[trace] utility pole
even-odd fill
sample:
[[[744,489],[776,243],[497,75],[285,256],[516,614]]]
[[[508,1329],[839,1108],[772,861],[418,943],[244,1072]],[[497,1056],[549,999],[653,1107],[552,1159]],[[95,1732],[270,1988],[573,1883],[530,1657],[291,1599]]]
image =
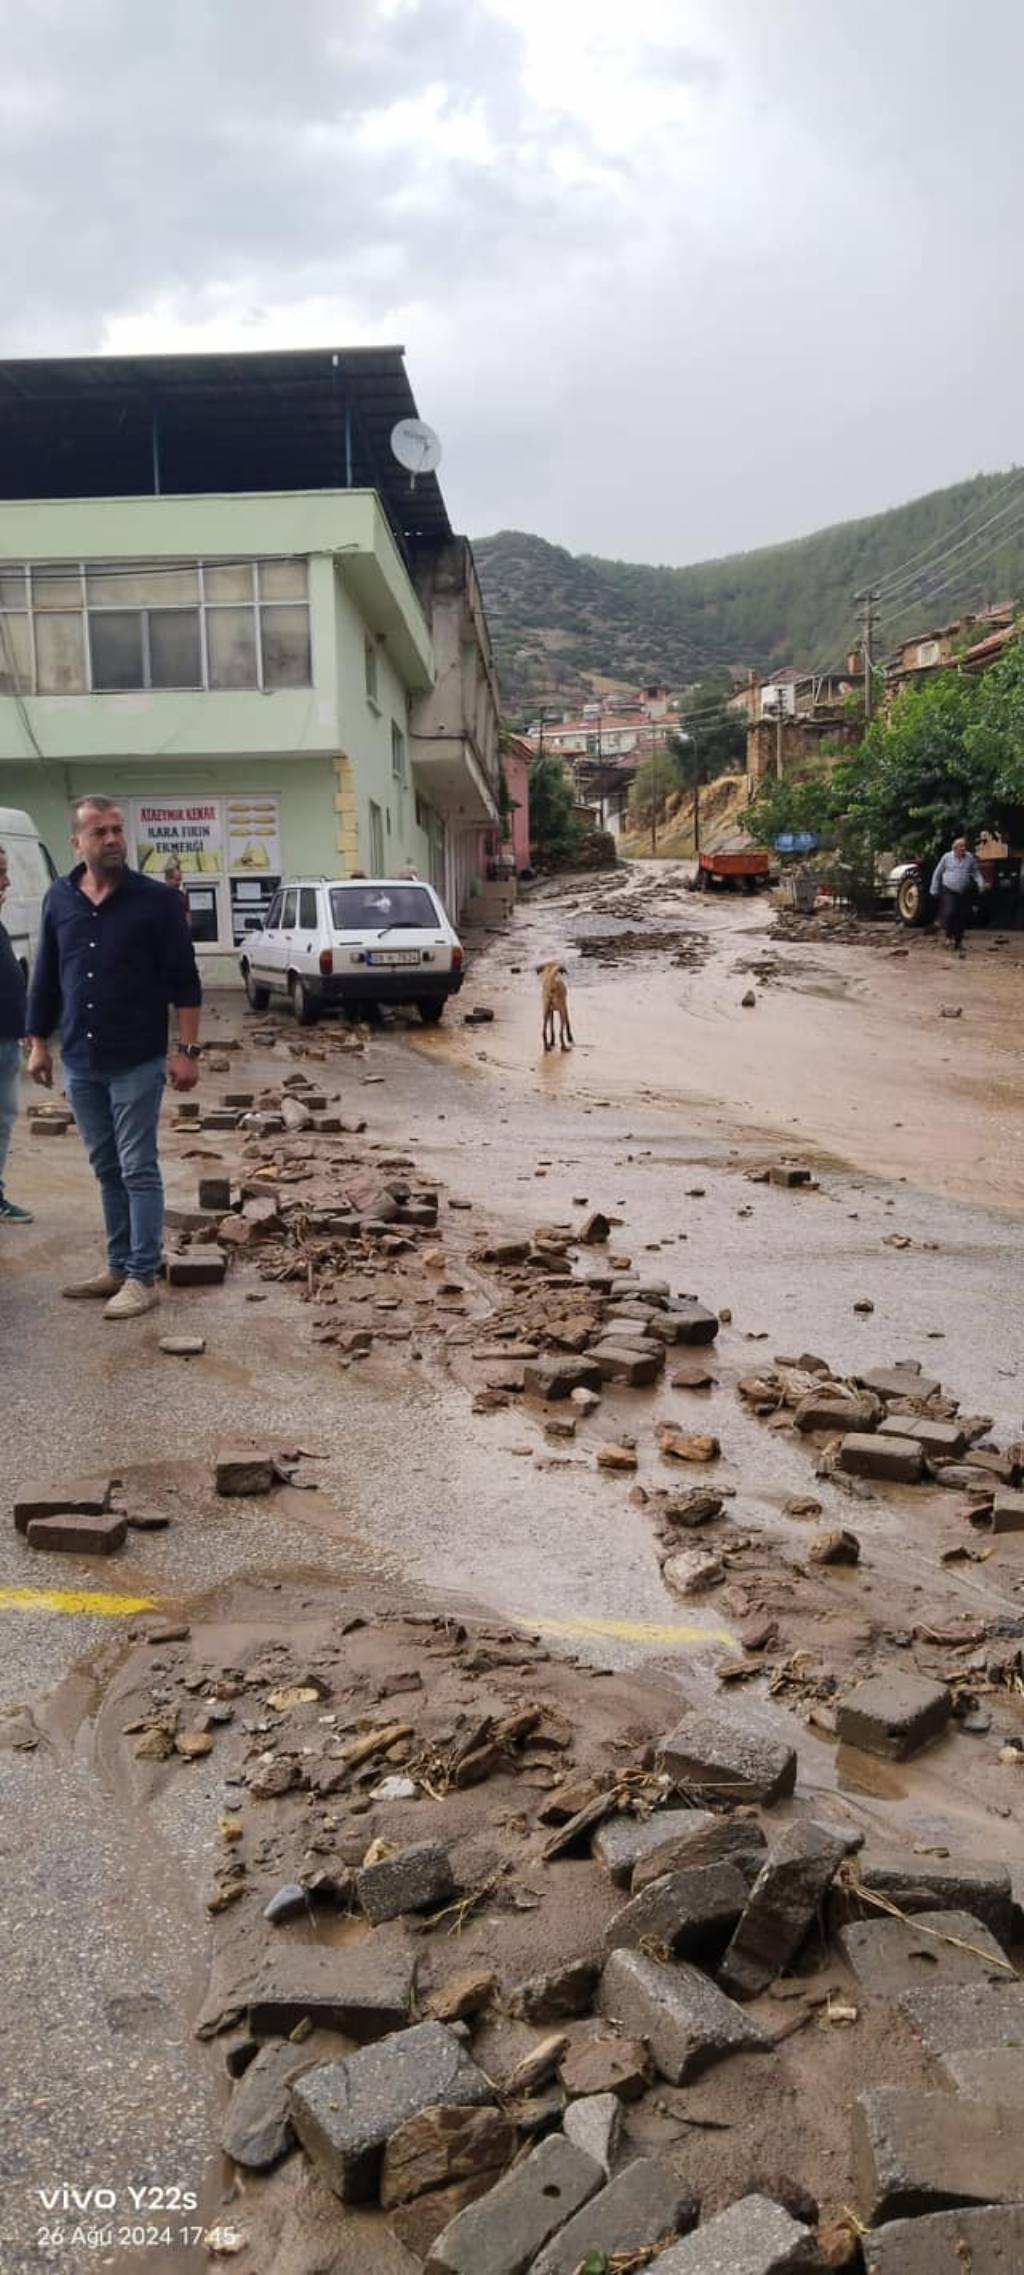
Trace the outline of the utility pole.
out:
[[[656,854],[657,845],[656,834],[657,790],[657,756],[655,735],[652,729],[651,746],[651,848],[652,856]]]
[[[875,609],[879,595],[875,590],[869,589],[854,596],[862,608],[863,618],[862,647],[865,677],[865,718],[868,723],[872,719],[873,696],[873,638],[875,627]]]
[[[781,685],[776,686],[776,777],[780,782],[783,778],[783,743],[784,713],[783,690]]]

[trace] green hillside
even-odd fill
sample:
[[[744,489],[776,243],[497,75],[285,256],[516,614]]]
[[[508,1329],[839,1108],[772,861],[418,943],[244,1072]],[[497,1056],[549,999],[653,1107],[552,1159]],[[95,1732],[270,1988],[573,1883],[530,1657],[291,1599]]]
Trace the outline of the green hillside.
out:
[[[1008,474],[980,475],[882,514],[834,526],[803,539],[684,568],[658,567],[571,554],[532,535],[508,530],[474,542],[507,708],[513,714],[544,699],[574,698],[589,690],[590,675],[679,686],[730,665],[763,669],[790,663],[817,669],[839,664],[856,632],[855,594],[870,584],[883,588],[918,554],[927,554],[919,572],[882,606],[882,650],[921,626],[948,619],[964,608],[1024,593],[1024,470]]]

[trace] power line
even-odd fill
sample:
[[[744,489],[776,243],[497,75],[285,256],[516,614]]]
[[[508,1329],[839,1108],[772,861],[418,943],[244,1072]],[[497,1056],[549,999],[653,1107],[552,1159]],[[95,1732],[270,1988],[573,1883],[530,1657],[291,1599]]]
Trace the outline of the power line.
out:
[[[1005,545],[1016,541],[1024,531],[1024,511],[1018,510],[1017,517],[996,535],[981,543],[980,548],[960,560],[950,574],[929,583],[926,589],[886,612],[884,622],[890,635],[894,625],[934,607],[943,595],[961,587],[966,579],[976,579],[986,563]]]
[[[952,543],[945,543],[936,551],[936,556],[932,561],[923,563],[906,576],[895,572],[893,577],[880,580],[879,590],[883,598],[889,600],[896,598],[900,592],[921,581],[928,584],[937,569],[941,568],[944,562],[966,549],[970,549],[985,532],[1016,512],[1024,499],[1024,472],[1015,475],[1016,493],[1008,504]]]

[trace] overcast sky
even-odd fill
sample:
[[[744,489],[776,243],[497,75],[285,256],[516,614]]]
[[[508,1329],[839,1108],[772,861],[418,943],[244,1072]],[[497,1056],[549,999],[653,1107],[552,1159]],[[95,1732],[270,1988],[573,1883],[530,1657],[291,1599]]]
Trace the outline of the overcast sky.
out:
[[[477,536],[506,525],[529,529],[577,550],[677,563],[788,537],[1020,459],[1024,326],[1020,273],[1024,16],[1019,0],[992,0],[977,18],[957,0],[173,0],[0,0],[5,62],[0,87],[0,193],[4,218],[0,345],[10,354],[401,341],[420,409],[444,440],[443,484],[455,522]]]

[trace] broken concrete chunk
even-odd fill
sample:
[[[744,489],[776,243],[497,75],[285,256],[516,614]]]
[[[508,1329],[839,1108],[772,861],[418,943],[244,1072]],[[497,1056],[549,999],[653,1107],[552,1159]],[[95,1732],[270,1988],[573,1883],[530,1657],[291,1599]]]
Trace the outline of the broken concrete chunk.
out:
[[[590,2008],[599,1973],[597,1962],[578,1960],[550,1973],[536,1977],[520,1985],[513,1993],[509,2002],[509,2012],[529,2022],[540,2025],[583,2014]]]
[[[1009,2045],[963,2050],[944,2055],[941,2065],[956,2092],[971,2101],[1024,2109],[1024,2045]]]
[[[793,1423],[803,1433],[818,1431],[839,1432],[871,1432],[878,1412],[876,1404],[871,1400],[845,1397],[822,1390],[810,1392],[800,1400],[793,1413]]]
[[[725,1568],[719,1558],[708,1548],[688,1548],[675,1551],[667,1557],[661,1569],[664,1583],[680,1596],[693,1596],[721,1583],[725,1577]]]
[[[755,1998],[795,1960],[815,1924],[836,1871],[848,1850],[845,1838],[807,1819],[787,1827],[771,1850],[753,1886],[721,1969],[722,1987],[738,1998]]]
[[[808,1543],[807,1553],[809,1561],[825,1566],[854,1566],[859,1563],[861,1551],[858,1537],[847,1528],[835,1528],[817,1532]]]
[[[429,2106],[406,2120],[391,2134],[385,2147],[380,2180],[380,2203],[386,2209],[433,2190],[488,2173],[492,2181],[511,2161],[517,2146],[517,2131],[507,2116],[495,2107]]]
[[[792,2272],[821,2268],[815,2235],[769,2198],[754,2193],[739,2200],[666,2252],[656,2263],[659,2275],[788,2275]]]
[[[577,1242],[583,1245],[600,1245],[607,1242],[610,1235],[611,1227],[609,1219],[599,1211],[593,1211],[584,1221],[575,1236]]]
[[[747,1885],[734,1864],[722,1863],[673,1872],[652,1881],[612,1918],[605,1932],[606,1955],[618,1949],[657,1950],[710,1965],[721,1955],[747,1900]]]
[[[477,1969],[460,1976],[431,1995],[427,2002],[427,2012],[432,2019],[449,2023],[469,2018],[481,2012],[490,2002],[495,1992],[497,1978],[492,1970]]]
[[[1024,2164],[1020,2152],[1020,2111],[968,2102],[943,2093],[928,2093],[896,2088],[880,2088],[860,2096],[853,2109],[852,2158],[857,2209],[872,2227],[890,2220],[916,2217],[956,2206],[1020,2201],[1024,2196]]]
[[[675,2175],[651,2157],[636,2158],[563,2227],[532,2264],[531,2275],[576,2275],[591,2253],[606,2260],[641,2253],[674,2234],[684,2234],[696,2225],[700,2203]]]
[[[913,1440],[855,1433],[844,1438],[840,1451],[840,1466],[845,1473],[899,1483],[917,1483],[922,1478],[924,1458],[921,1447]]]
[[[772,1185],[785,1189],[792,1189],[808,1186],[812,1181],[812,1173],[808,1167],[780,1163],[771,1165],[768,1172],[769,1181]]]
[[[766,1836],[753,1818],[712,1816],[706,1821],[708,1813],[694,1810],[688,1813],[692,1821],[691,1829],[668,1840],[664,1845],[638,1860],[632,1875],[632,1894],[637,1895],[653,1880],[671,1872],[723,1863],[735,1864],[749,1886],[756,1876],[763,1859]],[[677,1816],[686,1812],[665,1812],[666,1816]]]
[[[211,1243],[171,1256],[167,1259],[166,1275],[169,1285],[183,1287],[221,1284],[225,1278],[227,1259],[222,1249]]]
[[[623,1342],[599,1343],[589,1355],[598,1369],[602,1382],[620,1383],[629,1387],[644,1387],[656,1381],[665,1364],[665,1349],[661,1343],[640,1349],[639,1345],[627,1345]]]
[[[966,1441],[962,1428],[956,1423],[905,1413],[895,1413],[887,1415],[879,1427],[879,1435],[910,1438],[919,1444],[928,1455],[947,1455],[954,1458],[964,1451]]]
[[[918,1676],[890,1673],[868,1678],[839,1702],[836,1712],[836,1728],[839,1741],[887,1759],[905,1759],[915,1754],[945,1731],[951,1711],[951,1697],[946,1687]]]
[[[936,1394],[941,1387],[937,1380],[924,1376],[916,1365],[907,1364],[864,1372],[857,1378],[862,1387],[885,1399],[905,1398],[925,1402]]]
[[[272,1455],[241,1446],[226,1446],[218,1452],[215,1465],[215,1489],[221,1496],[257,1496],[271,1491],[275,1477],[274,1460]]]
[[[603,1376],[592,1355],[538,1359],[527,1364],[524,1371],[524,1387],[526,1392],[547,1400],[567,1399],[576,1388],[599,1391],[602,1386]]]
[[[563,2127],[566,2137],[578,2148],[597,2162],[606,2174],[610,2172],[618,2152],[622,2131],[622,2103],[613,2092],[603,2092],[570,2101],[564,2112]]]
[[[686,1346],[704,1347],[711,1344],[717,1337],[720,1323],[718,1315],[696,1300],[681,1299],[671,1305],[667,1315],[675,1330],[673,1341]]]
[[[1024,1983],[1007,1978],[1003,1982],[912,1990],[900,1994],[898,2004],[930,2054],[943,2055],[956,2051],[1024,2043]]]
[[[655,1427],[658,1449],[664,1457],[690,1463],[708,1463],[719,1458],[721,1451],[720,1441],[715,1434],[687,1432],[670,1423],[661,1422]]]
[[[1024,2206],[994,2206],[931,2214],[921,2219],[893,2221],[863,2238],[865,2275],[1010,2275],[1024,2264]]]
[[[71,1555],[107,1555],[113,1553],[123,1545],[126,1535],[127,1521],[124,1515],[108,1513],[104,1515],[69,1514],[30,1519],[24,1532],[31,1549]]]
[[[981,1922],[967,1913],[956,1910],[923,1912],[910,1921],[875,1919],[852,1924],[838,1931],[838,1945],[857,1978],[872,1995],[887,1997],[920,1984],[925,1986],[958,1985],[1012,1979],[1000,1946]]]
[[[482,2105],[493,2101],[493,2088],[469,2056],[461,2039],[440,2023],[427,2022],[386,2038],[344,2060],[321,2064],[303,2074],[290,2091],[290,2116],[296,2134],[329,2187],[343,2201],[361,2201],[375,2195],[385,2146],[400,2128],[426,2108]]]
[[[289,2110],[289,2084],[318,2057],[305,2045],[286,2043],[262,2047],[248,2064],[233,2093],[221,2135],[221,2145],[227,2155],[247,2169],[263,2171],[271,2168],[295,2144]]]
[[[464,2210],[435,2241],[426,2264],[426,2275],[526,2275],[546,2243],[599,2190],[604,2176],[600,2166],[560,2135],[552,2135],[477,2203]]]
[[[857,1858],[857,1877],[866,1890],[883,1895],[901,1911],[912,1915],[938,1909],[960,1909],[983,1921],[1005,1946],[1011,1931],[1011,1878],[1007,1867],[995,1861],[918,1857],[906,1850],[876,1856],[864,1851]],[[873,1915],[852,1893],[847,1899],[839,1889],[833,1896],[832,1912],[838,1918],[840,1912]]]
[[[656,1763],[680,1786],[706,1797],[734,1801],[758,1801],[769,1804],[792,1793],[797,1778],[795,1749],[742,1719],[714,1713],[688,1714],[660,1743]]]
[[[427,1910],[451,1897],[455,1887],[448,1851],[441,1842],[424,1842],[415,1844],[360,1870],[356,1877],[356,1892],[363,1911],[377,1924],[406,1913]]]
[[[628,1950],[616,1950],[608,1960],[602,1978],[599,1996],[600,2010],[623,2027],[647,2039],[657,2070],[674,2085],[686,2082],[728,2055],[743,2050],[767,2050],[769,2042],[759,2028],[697,1968],[687,1964],[665,1965]]]
[[[382,1946],[375,1936],[362,1945],[342,1950],[307,1945],[278,1952],[277,1945],[261,1976],[246,1989],[250,2031],[257,2037],[288,2036],[306,2017],[321,2027],[339,2030],[362,2044],[404,2027],[411,2009],[414,1975],[412,1960],[403,1948]],[[447,2097],[437,2092],[431,2098],[439,2100]]]
[[[592,1850],[602,1863],[616,1886],[628,1887],[635,1867],[643,1860],[680,1836],[693,1835],[726,1821],[716,1817],[712,1812],[678,1809],[657,1811],[645,1819],[623,1814],[609,1818],[593,1833]]]

